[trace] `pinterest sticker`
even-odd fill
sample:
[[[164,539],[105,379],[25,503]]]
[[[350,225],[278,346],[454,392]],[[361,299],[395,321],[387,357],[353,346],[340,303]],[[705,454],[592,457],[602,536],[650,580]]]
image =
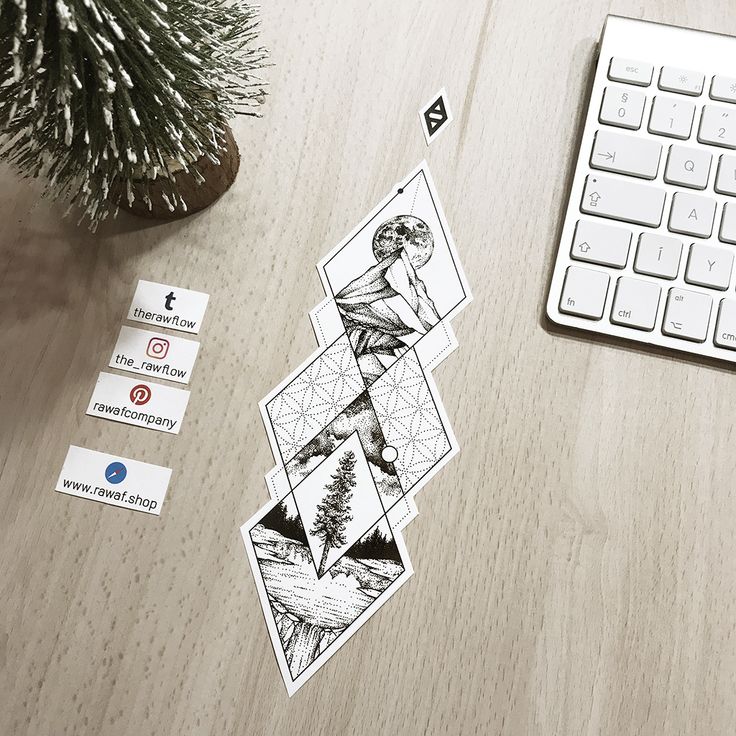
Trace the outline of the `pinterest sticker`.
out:
[[[142,384],[138,384],[132,388],[129,395],[131,402],[135,405],[144,405],[151,399],[151,391],[148,385]]]

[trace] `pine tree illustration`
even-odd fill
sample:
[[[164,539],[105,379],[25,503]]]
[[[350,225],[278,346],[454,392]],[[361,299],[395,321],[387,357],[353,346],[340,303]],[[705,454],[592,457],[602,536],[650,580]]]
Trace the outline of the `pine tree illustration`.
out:
[[[317,507],[317,514],[310,533],[320,538],[324,545],[318,572],[319,577],[323,576],[329,550],[346,544],[345,532],[346,524],[353,519],[349,512],[349,503],[352,496],[352,489],[357,485],[354,470],[356,460],[354,452],[347,450],[339,460],[337,472],[332,475],[332,482],[325,485],[326,494],[322,502]]]

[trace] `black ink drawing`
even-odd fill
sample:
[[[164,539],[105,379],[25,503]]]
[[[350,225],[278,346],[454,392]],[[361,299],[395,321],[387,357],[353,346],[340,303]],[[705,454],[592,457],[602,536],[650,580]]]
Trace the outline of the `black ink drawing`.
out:
[[[416,216],[398,215],[381,224],[373,235],[373,254],[378,262],[336,294],[335,301],[344,323],[345,330],[352,345],[362,374],[368,385],[377,379],[387,368],[439,322],[440,318],[423,282],[416,273],[431,259],[434,248],[434,238],[427,224]]]
[[[313,468],[334,451],[335,447],[354,432],[358,433],[366,459],[377,488],[386,508],[390,507],[394,501],[400,497],[402,490],[394,464],[385,460],[382,453],[387,444],[368,392],[364,391],[319,433],[308,442],[286,465],[286,470],[293,487],[307,477]]]
[[[345,530],[347,522],[352,520],[349,503],[352,496],[352,490],[356,484],[356,477],[354,472],[355,462],[355,454],[349,450],[339,459],[337,471],[331,476],[332,482],[325,486],[326,494],[317,506],[318,513],[314,521],[310,534],[318,537],[323,545],[323,550],[317,573],[319,578],[324,574],[328,556],[330,549],[340,547],[346,544]]]
[[[272,509],[249,531],[290,676],[294,680],[339,638],[350,624],[404,572],[401,556],[387,522],[383,518],[347,551],[323,576],[315,576],[313,560],[293,497],[289,496]]]
[[[416,515],[414,496],[458,449],[429,371],[458,345],[448,321],[472,298],[425,164],[400,185],[364,221],[319,264],[320,275],[330,296],[311,315],[321,350],[261,401],[261,410],[277,465],[266,477],[273,501],[241,529],[279,667],[290,695],[303,685],[413,573],[400,530]]]

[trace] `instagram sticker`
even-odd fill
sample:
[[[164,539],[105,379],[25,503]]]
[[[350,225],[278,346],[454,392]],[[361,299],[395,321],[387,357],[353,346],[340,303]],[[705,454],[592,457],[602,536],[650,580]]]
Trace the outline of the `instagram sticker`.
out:
[[[154,337],[149,340],[146,350],[146,353],[149,357],[160,360],[166,357],[168,353],[170,343],[165,338]]]

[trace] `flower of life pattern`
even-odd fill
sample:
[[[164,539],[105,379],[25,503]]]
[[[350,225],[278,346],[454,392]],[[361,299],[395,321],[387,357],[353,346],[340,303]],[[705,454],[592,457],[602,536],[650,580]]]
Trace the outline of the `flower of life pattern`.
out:
[[[415,352],[411,350],[386,371],[368,390],[387,443],[397,449],[398,457],[394,465],[405,494],[450,451],[451,447],[422,369]]]
[[[366,388],[360,372],[349,340],[343,335],[267,404],[267,411],[285,464]]]

